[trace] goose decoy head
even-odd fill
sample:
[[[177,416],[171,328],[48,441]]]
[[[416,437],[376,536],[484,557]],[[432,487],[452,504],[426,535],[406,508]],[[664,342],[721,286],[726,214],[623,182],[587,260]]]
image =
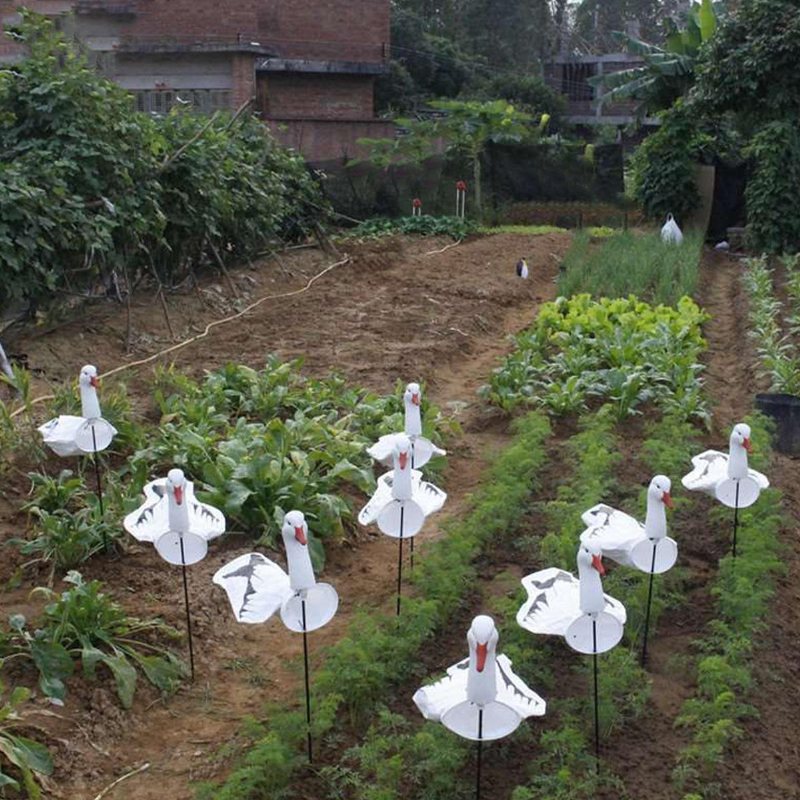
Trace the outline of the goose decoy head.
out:
[[[282,535],[287,546],[292,542],[298,543],[302,546],[307,546],[308,542],[308,527],[302,512],[295,510],[289,512],[285,515],[282,530]]]
[[[752,453],[751,434],[750,426],[744,423],[738,423],[733,429],[730,439],[730,445],[732,450],[735,445],[745,449],[748,453]]]
[[[395,444],[393,452],[393,461],[395,468],[404,471],[410,467],[411,461],[411,443],[408,437],[404,435],[398,435]]]
[[[602,561],[602,550],[596,543],[592,542],[582,543],[578,551],[577,560],[579,567],[590,567],[596,570],[601,576],[605,576],[605,570]]]
[[[418,383],[409,383],[406,387],[404,395],[404,402],[407,404],[411,403],[412,404],[419,407],[421,403],[421,391]]]
[[[480,615],[474,618],[468,633],[467,637],[470,648],[475,650],[476,658],[476,668],[478,672],[483,672],[485,666],[488,653],[495,648],[498,638],[498,634],[493,620],[490,616],[484,615]]]
[[[92,365],[85,365],[81,370],[79,377],[79,384],[82,386],[97,389],[99,385],[98,373],[96,367]]]
[[[662,503],[668,508],[672,508],[673,504],[671,496],[671,482],[669,478],[663,475],[655,475],[651,481],[648,490],[648,495]]]
[[[167,492],[173,496],[177,505],[182,505],[185,497],[186,480],[184,472],[181,469],[175,468],[170,470],[167,476],[166,486]]]

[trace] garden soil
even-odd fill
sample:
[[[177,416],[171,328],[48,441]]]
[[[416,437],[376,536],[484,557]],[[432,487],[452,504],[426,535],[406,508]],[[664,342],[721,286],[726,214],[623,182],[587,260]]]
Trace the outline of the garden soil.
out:
[[[475,239],[453,247],[449,240],[392,238],[375,243],[339,245],[350,260],[321,278],[306,293],[265,303],[238,320],[214,328],[209,336],[157,361],[197,375],[231,361],[261,367],[269,353],[304,359],[304,371],[317,376],[339,371],[353,383],[382,393],[394,390],[398,380],[424,380],[432,400],[457,419],[462,431],[450,447],[444,479],[449,495],[447,509],[433,523],[463,511],[465,498],[478,484],[488,457],[508,441],[503,420],[480,404],[475,393],[510,347],[509,336],[533,322],[539,303],[554,296],[558,265],[570,242],[566,235],[506,236]],[[137,800],[192,798],[191,782],[225,776],[234,742],[245,716],[261,717],[265,704],[283,697],[295,700],[302,675],[296,671],[303,645],[277,622],[252,627],[234,624],[224,593],[211,586],[212,573],[249,545],[249,538],[233,534],[214,547],[204,561],[189,571],[196,656],[196,681],[165,704],[141,680],[132,711],[122,712],[109,684],[73,681],[59,719],[43,716],[37,721],[51,733],[58,766],[50,796],[72,800],[90,800],[117,778],[146,763],[150,766],[104,796]],[[298,290],[336,258],[309,249],[285,254],[231,275],[233,285],[212,282],[168,299],[168,321],[154,295],[134,297],[130,312],[101,300],[74,319],[9,339],[8,350],[23,357],[37,376],[37,389],[47,393],[49,383],[72,379],[76,366],[90,360],[103,372],[124,363],[139,360],[203,330],[209,321],[226,317],[259,297]],[[357,607],[394,603],[395,548],[390,540],[375,534],[357,534],[330,550],[324,578],[338,588],[342,604],[333,622],[310,637],[312,666],[343,633]],[[161,562],[150,548],[131,545],[118,561],[99,556],[82,569],[85,578],[100,578],[130,612],[142,616],[159,615],[182,631],[184,624],[180,575]],[[155,419],[150,397],[152,363],[108,379],[124,381],[138,413]],[[25,481],[5,488],[2,526],[7,535],[18,535],[25,522],[18,509],[24,499]],[[24,586],[5,595],[5,612],[36,613],[29,589],[48,577],[26,575]],[[527,282],[515,278],[515,263],[525,255],[532,275]],[[420,541],[438,536],[439,524],[429,523]],[[13,574],[15,562],[4,566],[5,578]],[[52,472],[64,466],[53,458]]]
[[[569,243],[567,236],[502,236],[473,239],[452,248],[444,241],[399,238],[342,247],[352,257],[300,295],[264,303],[250,315],[214,329],[209,336],[160,360],[197,375],[231,360],[259,367],[268,353],[304,357],[304,371],[320,376],[334,369],[355,383],[383,393],[393,390],[398,380],[423,379],[434,402],[457,417],[462,431],[452,442],[443,480],[450,496],[445,511],[421,533],[421,545],[439,535],[442,518],[465,511],[468,493],[479,485],[487,458],[509,441],[504,420],[483,406],[474,394],[509,347],[508,336],[531,322],[540,303],[554,296],[558,264]],[[74,681],[60,719],[41,716],[59,765],[49,797],[72,800],[92,800],[115,779],[147,763],[150,767],[119,784],[103,797],[143,800],[192,798],[191,781],[223,778],[231,766],[244,716],[262,717],[265,704],[276,699],[298,700],[301,642],[276,622],[252,627],[233,625],[225,597],[209,583],[214,570],[248,546],[248,539],[234,534],[215,546],[206,560],[190,571],[198,657],[196,682],[165,703],[142,684],[131,712],[121,711],[109,684]],[[212,282],[168,299],[170,327],[152,295],[135,297],[128,324],[124,310],[99,301],[76,320],[20,336],[8,349],[26,356],[44,392],[48,383],[72,378],[76,366],[90,359],[103,370],[146,356],[201,331],[209,321],[227,316],[259,297],[298,289],[335,258],[311,250],[289,253],[231,275],[238,299],[229,284]],[[688,607],[664,613],[647,662],[654,689],[646,714],[611,735],[603,749],[609,771],[625,778],[625,791],[602,794],[603,800],[681,800],[669,777],[687,735],[672,724],[684,700],[693,693],[692,646],[714,614],[708,586],[728,542],[698,514],[681,535],[681,549],[688,571]],[[720,795],[733,800],[798,800],[800,769],[796,730],[800,712],[800,594],[796,531],[787,531],[786,567],[761,644],[752,701],[759,711],[722,769]],[[753,407],[755,361],[746,336],[746,299],[740,288],[740,263],[727,255],[706,254],[698,299],[713,316],[707,327],[707,387],[716,404],[714,428],[707,437],[708,446],[724,447],[730,426]],[[312,667],[345,629],[357,606],[392,605],[396,547],[383,537],[361,533],[331,548],[324,578],[337,586],[343,605],[332,623],[311,637]],[[182,630],[182,600],[178,576],[146,549],[131,545],[118,561],[99,557],[85,566],[85,576],[102,578],[129,610],[142,616],[159,614]],[[486,552],[479,565],[480,582],[452,628],[424,660],[432,673],[463,656],[464,629],[473,614],[514,589],[523,570],[509,547]],[[485,796],[501,800],[526,779],[531,743],[498,744],[504,758],[485,761]],[[537,501],[554,496],[568,456],[561,445],[576,429],[569,420],[558,424]],[[796,519],[800,509],[800,464],[778,455],[769,476],[787,495],[788,509]],[[588,691],[564,647],[546,645],[563,660],[558,685],[545,694],[550,702]],[[152,364],[121,374],[140,414],[155,418],[149,394]],[[25,484],[7,486],[0,523],[6,535],[18,534],[25,521],[18,511]],[[637,474],[636,451],[644,433],[642,420],[627,426],[620,471],[627,482]],[[26,574],[23,587],[5,594],[6,612],[36,610],[28,591],[48,576]],[[323,787],[309,774],[298,787],[299,797],[324,799]],[[529,282],[515,280],[512,266],[524,254],[532,268]],[[386,699],[393,710],[417,717],[403,700],[415,686]],[[15,565],[10,549],[2,575],[8,579]]]

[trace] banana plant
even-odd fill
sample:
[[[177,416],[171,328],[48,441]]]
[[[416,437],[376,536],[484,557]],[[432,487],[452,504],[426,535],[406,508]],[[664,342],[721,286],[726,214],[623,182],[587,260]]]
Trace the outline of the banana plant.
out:
[[[643,61],[642,65],[612,73],[598,75],[588,80],[591,85],[603,90],[598,102],[602,104],[631,100],[640,101],[636,111],[639,116],[669,108],[677,99],[688,92],[695,80],[695,68],[702,45],[714,35],[725,10],[724,3],[703,0],[692,5],[688,15],[685,28],[679,29],[673,20],[668,20],[669,31],[664,46],[651,44],[622,32],[615,32],[614,36],[623,43],[629,53],[640,56]]]

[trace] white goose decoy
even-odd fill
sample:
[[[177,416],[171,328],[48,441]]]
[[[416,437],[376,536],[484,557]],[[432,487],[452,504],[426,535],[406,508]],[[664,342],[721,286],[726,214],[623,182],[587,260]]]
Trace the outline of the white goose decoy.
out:
[[[579,578],[559,568],[544,569],[523,578],[522,583],[529,596],[517,614],[517,621],[520,626],[536,634],[562,635],[572,648],[584,654],[602,653],[613,648],[621,639],[626,618],[625,607],[618,601],[603,593],[601,578],[605,571],[602,564],[602,552],[596,544],[589,542],[580,544],[577,556]]]
[[[545,715],[546,702],[528,687],[513,671],[511,662],[504,654],[496,655],[498,634],[492,617],[481,615],[474,618],[467,635],[470,656],[448,668],[446,677],[431,685],[420,689],[414,695],[413,700],[426,719],[440,722],[451,731],[467,739],[475,741],[488,741],[501,738],[513,732],[524,718]]]
[[[234,614],[238,622],[254,624],[264,622],[279,610],[285,626],[295,632],[309,632],[322,627],[332,619],[338,609],[338,594],[330,584],[316,582],[308,549],[308,526],[301,511],[291,511],[285,515],[282,530],[288,565],[288,574],[278,565],[258,552],[240,556],[219,569],[213,577],[213,582],[223,588],[227,594]]]
[[[712,449],[691,458],[694,469],[682,479],[683,486],[688,490],[701,492],[711,495],[730,508],[747,508],[757,501],[760,491],[769,487],[769,482],[766,476],[748,467],[748,453],[751,452],[750,427],[743,422],[734,426],[730,438],[729,455]]]
[[[97,392],[98,382],[97,368],[89,364],[82,368],[79,378],[79,388],[81,400],[81,416],[63,415],[52,419],[38,428],[43,437],[44,443],[60,456],[71,456],[103,451],[109,446],[117,431],[111,424],[102,418]]]
[[[198,562],[205,557],[208,547],[208,541],[223,534],[225,530],[225,517],[217,508],[199,501],[195,496],[192,482],[187,480],[182,470],[176,468],[169,471],[167,477],[152,481],[144,487],[145,500],[143,504],[124,518],[123,525],[128,532],[141,542],[152,542],[160,556],[170,564],[187,566]]]
[[[409,383],[406,387],[403,398],[404,402],[405,415],[404,434],[411,442],[411,469],[421,469],[433,456],[446,456],[446,451],[438,447],[422,435],[421,408],[421,389],[417,383]],[[386,466],[391,466],[395,444],[402,434],[396,433],[383,436],[372,446],[367,451],[372,458]]]
[[[604,557],[608,557],[622,565],[633,567],[645,573],[658,574],[668,571],[676,562],[678,550],[676,541],[667,536],[666,507],[672,508],[671,482],[667,476],[657,475],[651,480],[647,493],[647,510],[644,525],[628,514],[604,504],[598,504],[583,514],[582,519],[587,528],[580,537],[581,542],[593,543],[600,548]]]
[[[411,440],[404,434],[397,434],[393,448],[393,470],[386,473],[378,479],[377,487],[372,497],[359,513],[358,522],[365,526],[376,522],[383,533],[394,538],[407,538],[415,536],[422,527],[427,516],[441,509],[447,497],[446,493],[431,483],[422,480],[422,472],[411,468]]]

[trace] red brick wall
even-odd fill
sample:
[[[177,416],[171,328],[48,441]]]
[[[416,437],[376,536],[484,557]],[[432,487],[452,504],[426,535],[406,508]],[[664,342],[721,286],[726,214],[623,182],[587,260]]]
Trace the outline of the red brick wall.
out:
[[[171,38],[179,42],[210,40],[236,41],[239,34],[244,41],[256,41],[270,48],[277,57],[325,60],[381,62],[384,56],[384,44],[389,42],[390,0],[130,0],[137,10],[134,18],[107,16],[109,27],[117,34],[145,40]],[[12,13],[17,5],[23,4],[44,13],[53,13],[69,4],[63,0],[0,0],[0,16]],[[112,5],[123,0],[108,0]]]
[[[342,75],[338,74],[270,73],[258,77],[261,111],[265,117],[282,119],[291,118],[313,118],[361,120],[373,118],[373,78],[369,76]]]
[[[237,109],[246,101],[255,97],[255,62],[253,56],[249,54],[234,54],[232,58],[232,92],[231,99],[233,108]]]

